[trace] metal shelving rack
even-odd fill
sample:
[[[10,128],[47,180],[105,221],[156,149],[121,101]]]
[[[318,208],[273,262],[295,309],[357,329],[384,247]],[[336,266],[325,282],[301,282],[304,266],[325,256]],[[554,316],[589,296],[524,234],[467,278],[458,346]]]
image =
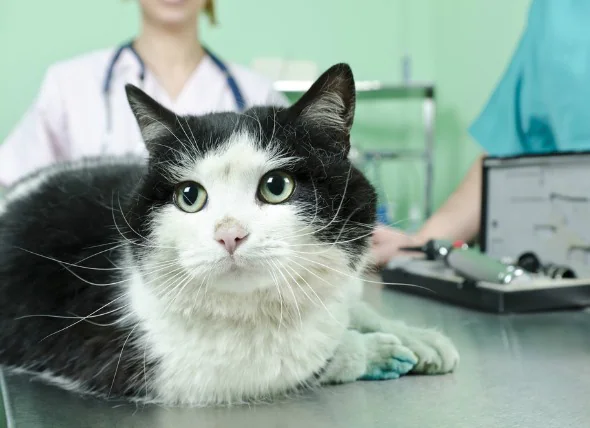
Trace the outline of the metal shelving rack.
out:
[[[424,214],[427,219],[432,213],[434,139],[435,121],[435,86],[430,83],[410,83],[401,85],[389,84],[378,81],[359,81],[355,83],[357,94],[357,100],[361,101],[396,100],[402,100],[419,99],[423,100],[422,114],[424,130],[424,145],[422,150],[398,150],[364,151],[363,155],[366,161],[376,164],[385,159],[423,159],[425,166],[425,181]],[[313,82],[309,81],[282,80],[274,83],[274,89],[290,97],[297,97],[303,95]]]

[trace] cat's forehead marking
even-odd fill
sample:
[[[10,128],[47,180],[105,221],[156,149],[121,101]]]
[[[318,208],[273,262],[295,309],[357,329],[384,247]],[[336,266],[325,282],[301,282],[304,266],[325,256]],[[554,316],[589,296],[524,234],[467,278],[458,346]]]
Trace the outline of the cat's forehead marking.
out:
[[[220,144],[218,149],[209,152],[201,159],[187,158],[180,167],[176,167],[173,172],[175,178],[180,181],[185,180],[232,180],[252,177],[257,179],[260,175],[268,171],[281,168],[293,161],[291,157],[282,156],[277,145],[270,145],[266,148],[262,148],[257,137],[245,132],[235,134],[224,143]]]

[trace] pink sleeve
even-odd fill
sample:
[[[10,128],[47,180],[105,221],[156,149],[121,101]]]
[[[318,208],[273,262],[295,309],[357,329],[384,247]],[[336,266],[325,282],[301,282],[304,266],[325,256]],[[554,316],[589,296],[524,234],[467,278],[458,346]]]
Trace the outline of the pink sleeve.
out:
[[[0,186],[9,186],[22,177],[40,168],[65,158],[67,153],[66,119],[63,105],[62,96],[54,68],[50,68],[45,76],[39,93],[35,101],[6,139],[0,146]]]

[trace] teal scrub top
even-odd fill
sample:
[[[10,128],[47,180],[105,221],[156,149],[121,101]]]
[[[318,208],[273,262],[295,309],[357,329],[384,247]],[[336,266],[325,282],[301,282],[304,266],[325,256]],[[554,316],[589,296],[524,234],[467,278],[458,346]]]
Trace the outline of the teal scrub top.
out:
[[[530,7],[527,26],[511,62],[480,116],[471,126],[470,133],[490,156],[505,156],[562,151],[577,151],[590,150],[590,0],[534,0]]]

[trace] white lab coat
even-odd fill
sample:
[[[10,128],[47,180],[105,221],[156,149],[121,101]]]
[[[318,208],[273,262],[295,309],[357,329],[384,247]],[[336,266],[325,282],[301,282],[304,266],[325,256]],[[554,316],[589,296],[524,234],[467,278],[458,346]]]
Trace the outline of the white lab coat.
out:
[[[91,53],[53,65],[47,71],[37,98],[20,122],[0,147],[0,185],[7,186],[23,176],[39,168],[61,160],[70,160],[107,153],[116,155],[129,153],[144,154],[145,150],[137,124],[128,105],[124,88],[126,83],[131,83],[141,88],[160,103],[178,114],[201,114],[217,111],[234,111],[238,108],[225,76],[208,56],[204,57],[187,82],[177,99],[172,101],[152,73],[147,71],[142,85],[139,78],[140,66],[134,54],[128,49],[124,51],[115,66],[111,86],[112,128],[111,138],[106,138],[106,127],[107,117],[103,87],[107,68],[116,49],[109,49]],[[245,99],[247,106],[264,104],[287,105],[286,98],[272,89],[272,82],[241,66],[227,64]]]

